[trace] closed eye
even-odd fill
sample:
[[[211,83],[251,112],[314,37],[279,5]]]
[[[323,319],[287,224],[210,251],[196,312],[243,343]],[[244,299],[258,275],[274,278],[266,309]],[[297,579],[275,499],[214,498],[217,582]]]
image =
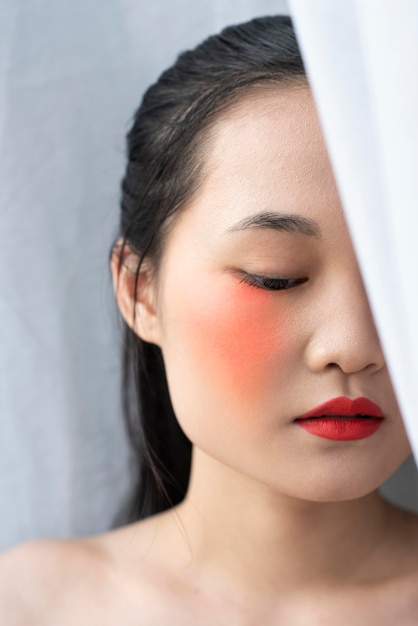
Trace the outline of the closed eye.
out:
[[[290,289],[307,282],[308,278],[304,277],[304,278],[291,279],[285,278],[274,278],[253,274],[242,273],[241,282],[259,288],[267,290],[283,290]]]

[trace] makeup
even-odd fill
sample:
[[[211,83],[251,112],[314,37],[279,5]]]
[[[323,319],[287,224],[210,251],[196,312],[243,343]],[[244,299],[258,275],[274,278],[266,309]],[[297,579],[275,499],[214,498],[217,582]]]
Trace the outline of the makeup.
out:
[[[242,283],[239,276],[226,272],[219,276],[215,274],[206,278],[204,282],[195,281],[181,289],[183,296],[177,305],[180,314],[176,318],[176,329],[182,343],[173,352],[177,365],[171,369],[171,382],[178,373],[182,380],[192,381],[196,396],[188,389],[177,402],[178,410],[186,412],[182,407],[193,398],[194,406],[204,403],[212,415],[223,414],[227,409],[229,414],[235,416],[235,422],[242,432],[255,432],[260,426],[260,415],[270,416],[271,421],[275,423],[276,408],[291,376],[287,377],[290,362],[294,367],[295,334],[292,330],[291,314],[292,310],[288,295],[292,291],[275,292]],[[185,363],[190,368],[186,372]]]
[[[346,397],[338,397],[316,407],[294,420],[296,424],[311,434],[320,437],[336,441],[351,441],[364,439],[373,435],[379,428],[384,420],[383,412],[380,407],[366,398],[359,398],[352,400]]]

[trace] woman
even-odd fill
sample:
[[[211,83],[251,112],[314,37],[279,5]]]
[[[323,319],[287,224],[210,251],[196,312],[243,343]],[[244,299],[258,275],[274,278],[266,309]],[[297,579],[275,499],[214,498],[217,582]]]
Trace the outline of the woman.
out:
[[[272,17],[229,28],[181,57],[145,95],[128,138],[128,165],[123,185],[121,231],[110,258],[117,302],[127,326],[125,364],[127,410],[130,404],[130,381],[136,385],[142,422],[130,421],[130,432],[139,449],[141,482],[136,517],[145,518],[105,535],[74,540],[37,542],[10,551],[1,560],[1,624],[181,624],[392,625],[418,623],[418,518],[385,502],[377,489],[411,453],[348,232],[312,98],[289,18]]]

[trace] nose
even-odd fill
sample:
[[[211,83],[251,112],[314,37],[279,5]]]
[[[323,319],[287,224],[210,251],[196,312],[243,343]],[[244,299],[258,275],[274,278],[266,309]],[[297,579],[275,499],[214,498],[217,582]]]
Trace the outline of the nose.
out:
[[[385,360],[359,270],[354,276],[344,278],[324,289],[322,295],[317,301],[318,306],[314,310],[311,318],[313,323],[311,336],[306,349],[306,364],[311,371],[316,373],[329,369],[339,369],[346,374],[354,374],[358,372],[374,373],[384,367]]]

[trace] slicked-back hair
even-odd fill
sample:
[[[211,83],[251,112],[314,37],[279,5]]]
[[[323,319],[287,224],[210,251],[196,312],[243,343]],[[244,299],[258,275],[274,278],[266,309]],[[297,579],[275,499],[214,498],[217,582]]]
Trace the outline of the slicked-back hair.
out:
[[[305,80],[305,71],[290,18],[286,16],[269,16],[226,28],[219,34],[208,38],[194,49],[180,54],[175,64],[164,72],[146,92],[127,137],[127,167],[122,183],[120,226],[118,237],[130,250],[138,255],[137,280],[143,259],[150,261],[157,277],[166,234],[175,215],[191,199],[198,189],[205,156],[205,137],[219,115],[254,89],[283,86]],[[158,346],[142,341],[124,322],[123,363],[123,407],[127,430],[132,447],[137,484],[129,506],[129,521],[141,519],[179,504],[186,494],[190,473],[192,445],[179,427],[170,399],[162,354]]]

